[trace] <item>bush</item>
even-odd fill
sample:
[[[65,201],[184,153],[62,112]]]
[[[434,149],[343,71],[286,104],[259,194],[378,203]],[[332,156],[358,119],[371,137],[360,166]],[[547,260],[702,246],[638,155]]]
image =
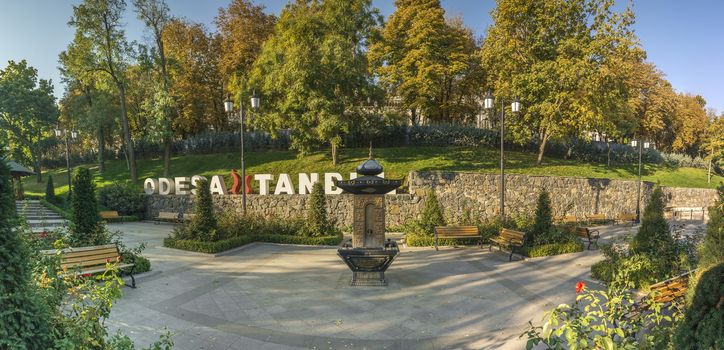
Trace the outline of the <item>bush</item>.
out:
[[[535,220],[533,226],[530,231],[527,232],[526,243],[528,245],[535,245],[540,244],[539,237],[547,235],[554,229],[552,221],[552,213],[550,197],[546,190],[542,190],[537,201],[535,215]]]
[[[174,235],[179,238],[210,242],[219,240],[221,237],[217,231],[217,222],[213,206],[213,200],[209,185],[208,179],[200,179],[197,184],[197,191],[195,207],[195,216],[190,222],[174,229]]]
[[[565,243],[556,243],[546,244],[534,246],[524,246],[521,251],[523,255],[530,257],[539,257],[556,255],[563,254],[580,252],[584,250],[584,244],[579,240]]]
[[[327,206],[323,183],[318,180],[313,186],[308,205],[308,215],[304,231],[304,235],[309,236],[320,236],[327,235],[334,232],[335,228],[328,218],[327,213]]]
[[[705,268],[711,265],[724,262],[724,185],[720,185],[718,189],[719,195],[719,199],[715,205],[709,209],[709,221],[707,225],[707,229],[702,243],[699,249],[699,255],[700,259],[699,264],[699,268]]]
[[[169,237],[164,240],[164,246],[166,247],[191,251],[213,254],[222,252],[254,242],[259,242],[289,244],[314,245],[339,245],[343,238],[341,233],[328,236],[306,237],[302,236],[280,235],[269,234],[261,235],[254,234],[234,237],[213,242],[207,242]]]
[[[73,181],[72,218],[72,227],[70,240],[71,246],[87,246],[98,245],[107,243],[107,237],[103,235],[102,227],[97,207],[97,202],[95,192],[95,185],[93,182],[90,171],[84,167],[79,167],[75,173]]]
[[[657,274],[660,278],[671,273],[675,266],[678,255],[676,251],[676,243],[671,234],[669,225],[663,215],[664,207],[663,194],[660,187],[656,187],[653,192],[647,205],[638,231],[631,244],[631,248],[633,252],[648,255],[651,259],[656,261],[658,267]]]
[[[434,189],[430,189],[427,194],[421,215],[417,226],[421,232],[430,236],[434,235],[434,228],[440,226],[445,226],[445,222],[442,211],[434,191]]]
[[[49,202],[54,202],[56,198],[54,185],[52,175],[48,175],[47,185],[46,188],[45,199]]]
[[[52,347],[51,336],[51,330],[48,326],[50,319],[49,311],[42,301],[32,281],[29,264],[29,252],[25,243],[19,236],[19,230],[14,229],[15,208],[10,177],[10,171],[3,159],[2,150],[0,152],[0,275],[0,349],[44,349]]]
[[[104,187],[99,190],[99,198],[101,205],[102,205],[110,210],[116,210],[120,215],[129,216],[142,214],[145,207],[144,198],[142,194],[137,191],[131,183],[125,182],[116,182]]]
[[[694,297],[691,304],[685,311],[684,321],[679,325],[675,339],[677,349],[724,349],[724,303],[722,302],[724,295],[724,263],[720,263],[703,272],[696,287]]]

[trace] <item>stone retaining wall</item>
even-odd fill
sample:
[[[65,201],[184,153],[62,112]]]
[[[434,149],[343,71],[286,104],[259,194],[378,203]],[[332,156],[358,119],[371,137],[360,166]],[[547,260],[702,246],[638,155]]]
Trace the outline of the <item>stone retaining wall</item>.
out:
[[[522,216],[533,216],[537,196],[542,188],[550,192],[554,215],[575,215],[582,217],[587,214],[603,213],[610,217],[614,217],[623,212],[636,212],[637,181],[582,178],[515,175],[506,175],[506,210],[508,214]],[[386,226],[395,226],[417,216],[429,188],[433,187],[448,220],[456,223],[468,210],[473,217],[492,218],[499,215],[499,175],[490,174],[443,172],[411,172],[408,177],[409,194],[386,195]],[[305,216],[309,195],[247,195],[247,209],[251,214],[280,219]],[[717,190],[663,187],[668,202],[667,206],[686,207],[709,207],[717,198]],[[152,195],[148,197],[147,217],[155,217],[159,211],[188,212],[193,211],[193,196],[168,196]],[[352,225],[352,201],[349,195],[327,195],[328,212],[338,225],[348,227]],[[240,213],[242,209],[242,197],[229,195],[221,196],[215,195],[214,202],[217,211],[232,210]],[[645,181],[642,185],[642,211],[654,184]]]

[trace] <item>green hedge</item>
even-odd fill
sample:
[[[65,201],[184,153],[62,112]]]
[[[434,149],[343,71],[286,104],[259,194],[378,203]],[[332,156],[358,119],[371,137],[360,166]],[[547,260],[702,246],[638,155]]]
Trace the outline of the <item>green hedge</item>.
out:
[[[604,260],[600,261],[591,266],[591,276],[596,279],[600,281],[608,283],[608,282],[612,281],[614,275],[617,270],[617,266],[613,261],[609,259]]]
[[[332,246],[339,245],[342,240],[342,234],[330,236],[309,237],[286,235],[244,235],[213,242],[207,242],[184,239],[177,239],[169,237],[164,239],[164,246],[166,247],[190,251],[213,254],[221,252],[245,245],[254,242],[311,245],[328,245]]]
[[[419,234],[409,234],[409,233],[405,235],[405,245],[413,247],[421,247],[434,246],[435,241],[434,236],[431,236]],[[468,245],[477,245],[480,240],[478,239],[440,239],[438,243],[439,246]],[[487,240],[483,239],[483,243],[486,244]]]
[[[529,247],[523,247],[521,251],[523,255],[530,257],[539,257],[556,255],[570,253],[580,252],[584,250],[584,245],[580,240],[575,242],[559,243],[547,244]]]
[[[134,222],[141,221],[140,217],[136,215],[129,215],[125,216],[120,216],[119,218],[103,219],[103,221],[105,221],[109,223],[126,222]]]

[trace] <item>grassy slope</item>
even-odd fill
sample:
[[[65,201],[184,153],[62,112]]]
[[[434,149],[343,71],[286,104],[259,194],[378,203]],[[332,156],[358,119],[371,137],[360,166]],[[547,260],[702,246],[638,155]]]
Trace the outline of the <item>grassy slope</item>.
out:
[[[402,178],[412,170],[422,171],[431,170],[461,171],[495,173],[499,172],[499,152],[493,149],[474,149],[454,147],[407,147],[374,150],[374,156],[384,167],[387,178]],[[294,182],[298,172],[338,172],[347,177],[361,161],[367,158],[367,149],[342,149],[339,166],[334,167],[326,153],[315,153],[303,158],[297,158],[293,151],[248,152],[246,161],[249,173],[290,173]],[[603,165],[548,158],[542,166],[535,166],[535,155],[521,152],[506,152],[506,167],[508,173],[541,175],[591,177],[619,179],[636,179],[636,164],[607,167]],[[217,154],[180,156],[172,158],[172,176],[213,175],[218,174],[227,175],[231,169],[239,166],[239,153],[221,153]],[[714,176],[711,184],[706,184],[706,170],[689,168],[672,168],[655,165],[644,165],[643,180],[657,182],[666,186],[713,188],[724,180],[722,176]],[[114,181],[129,179],[124,160],[107,162],[107,170],[103,176],[95,172],[97,186],[101,187]],[[163,173],[161,160],[138,160],[139,178],[158,177]],[[67,174],[62,168],[45,172],[53,175],[57,195],[67,192]],[[41,195],[45,193],[45,183],[37,184],[32,176],[24,181],[25,193]],[[96,165],[91,165],[93,170],[97,170]]]

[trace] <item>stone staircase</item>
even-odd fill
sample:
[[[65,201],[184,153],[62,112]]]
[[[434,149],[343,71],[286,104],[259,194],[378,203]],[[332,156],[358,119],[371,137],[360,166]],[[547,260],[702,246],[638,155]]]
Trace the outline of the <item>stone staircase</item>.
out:
[[[18,215],[24,217],[26,220],[30,229],[35,233],[39,233],[45,231],[51,231],[61,227],[67,226],[68,222],[58,214],[47,208],[38,200],[24,200],[22,201],[16,201],[16,208]]]

